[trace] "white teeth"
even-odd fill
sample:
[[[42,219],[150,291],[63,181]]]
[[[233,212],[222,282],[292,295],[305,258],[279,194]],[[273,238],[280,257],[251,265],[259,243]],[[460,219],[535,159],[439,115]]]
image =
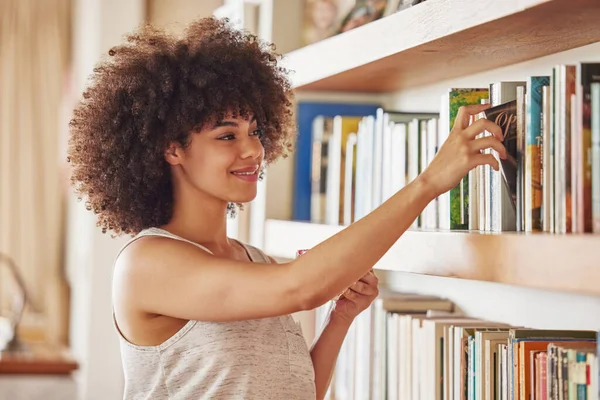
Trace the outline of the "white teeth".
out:
[[[254,175],[256,171],[252,172],[233,172],[233,174],[240,175]]]

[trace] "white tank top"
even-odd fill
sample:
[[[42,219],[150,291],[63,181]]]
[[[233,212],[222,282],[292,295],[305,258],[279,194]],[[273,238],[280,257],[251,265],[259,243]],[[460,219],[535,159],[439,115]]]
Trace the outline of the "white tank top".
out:
[[[261,319],[230,322],[207,322],[191,320],[168,340],[157,346],[139,346],[128,342],[119,331],[122,360],[125,378],[124,400],[153,400],[240,399],[315,400],[316,394],[312,361],[300,328],[289,315]],[[187,242],[211,253],[204,247],[158,228],[151,228],[141,232],[123,247],[144,236],[162,236]],[[268,257],[255,247],[242,244],[253,262],[270,262]]]

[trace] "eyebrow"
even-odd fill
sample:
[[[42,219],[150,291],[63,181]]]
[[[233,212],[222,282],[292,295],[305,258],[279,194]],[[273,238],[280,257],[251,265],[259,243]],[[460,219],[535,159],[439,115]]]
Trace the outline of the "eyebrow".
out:
[[[213,129],[215,128],[227,126],[237,127],[240,125],[236,122],[231,120],[223,120],[214,124]],[[256,122],[256,117],[254,117],[250,120],[250,124]]]

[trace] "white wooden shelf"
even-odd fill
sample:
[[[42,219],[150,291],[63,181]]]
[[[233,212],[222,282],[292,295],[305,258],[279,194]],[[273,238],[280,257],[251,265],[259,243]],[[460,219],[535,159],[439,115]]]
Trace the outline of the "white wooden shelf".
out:
[[[389,92],[471,74],[536,58],[600,41],[600,0],[429,0],[418,5],[360,27],[286,54],[284,66],[294,71],[291,77],[295,90],[370,92],[374,93]]]
[[[495,234],[472,232],[441,232],[407,231],[376,265],[377,269],[407,272],[411,273],[485,281],[583,294],[600,295],[600,235],[556,235],[540,233],[509,233]],[[340,231],[344,227],[275,220],[266,220],[264,250],[271,256],[286,259],[294,259],[297,249],[310,249]]]

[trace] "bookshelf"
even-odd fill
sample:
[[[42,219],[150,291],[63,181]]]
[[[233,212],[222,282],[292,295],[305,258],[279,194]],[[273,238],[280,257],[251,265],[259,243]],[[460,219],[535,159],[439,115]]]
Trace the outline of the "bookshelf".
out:
[[[426,2],[358,28],[299,49],[286,54],[286,67],[294,71],[291,77],[294,87],[299,91],[331,91],[342,92],[387,93],[488,70],[540,57],[600,41],[600,30],[596,28],[600,17],[600,4],[595,0],[427,0]]]
[[[485,281],[543,289],[592,295],[600,295],[600,270],[597,263],[600,258],[600,238],[593,235],[558,235],[538,233],[504,233],[500,234],[452,231],[407,231],[377,264],[376,268],[383,270]],[[267,220],[266,225],[265,249],[270,255],[283,259],[294,259],[297,249],[313,247],[340,231],[344,226],[324,225],[289,221]]]
[[[600,1],[595,0],[428,0],[423,3],[349,31],[286,54],[286,67],[294,71],[291,77],[295,90],[300,93],[354,93],[390,95],[415,90],[442,81],[471,75],[599,42]],[[490,282],[586,295],[600,296],[600,270],[596,261],[600,259],[600,237],[592,235],[565,235],[513,233],[496,234],[472,232],[408,231],[378,263],[377,269]],[[338,232],[342,227],[281,220],[266,219],[263,250],[276,258],[293,259],[297,249],[312,247]]]
[[[420,4],[353,30],[287,53],[285,66],[293,71],[291,77],[293,86],[304,101],[318,101],[324,97],[350,103],[356,95],[376,97],[385,109],[407,111],[436,111],[442,93],[451,87],[485,87],[492,82],[522,80],[529,76],[547,75],[554,65],[581,62],[597,62],[600,49],[600,32],[597,28],[600,12],[600,2],[596,0],[429,0]],[[374,267],[382,271],[382,286],[393,291],[442,296],[452,300],[460,316],[540,329],[598,329],[600,304],[600,235],[584,234],[563,235],[539,233],[408,230],[391,248]],[[429,357],[439,350],[439,343],[458,333],[444,330],[445,337],[440,337],[441,322],[420,323],[403,318],[404,328],[384,327],[386,343],[371,348],[381,337],[372,329],[378,323],[372,314],[361,314],[345,341],[348,347],[342,348],[336,369],[334,395],[338,398],[381,398],[381,391],[389,394],[390,398],[407,398],[388,385],[374,370],[382,366],[373,359],[387,353],[387,371],[405,378],[409,372],[412,382],[402,381],[406,388],[418,384],[421,398],[442,398],[432,382],[440,382],[440,370],[456,377],[469,375],[452,352],[462,350],[462,344],[433,362]],[[297,249],[312,248],[341,231],[344,226],[288,221],[274,216],[265,221],[263,250],[280,261],[295,259]],[[419,362],[409,361],[403,374],[389,355],[399,354],[411,344],[413,349],[406,358],[419,354]],[[279,199],[284,188],[280,184],[271,194]],[[323,312],[312,318],[313,327],[317,327]],[[429,343],[415,352],[415,344],[432,339]],[[365,390],[372,387],[380,395],[369,397]],[[443,374],[443,382],[452,382]],[[288,179],[294,176],[290,168]]]

